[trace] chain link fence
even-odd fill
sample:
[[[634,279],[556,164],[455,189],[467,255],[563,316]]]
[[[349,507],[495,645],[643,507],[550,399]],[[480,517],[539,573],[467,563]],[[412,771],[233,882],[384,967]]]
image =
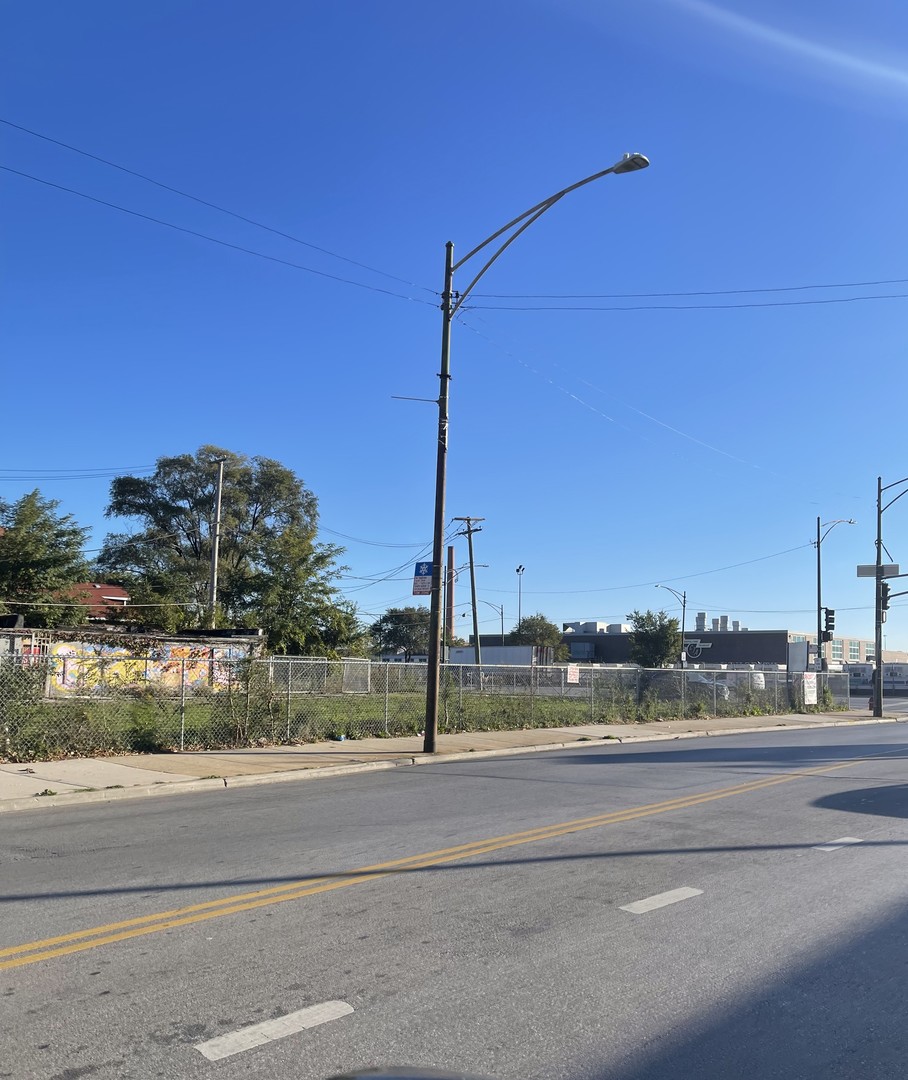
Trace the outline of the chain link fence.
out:
[[[150,678],[145,658],[69,657],[0,657],[0,760],[23,761],[104,753],[223,748],[416,734],[423,730],[427,665],[288,657],[236,660],[176,659]],[[774,714],[805,710],[803,677],[782,672],[609,669],[604,668],[443,665],[438,729],[448,732],[568,726],[578,724],[647,721],[693,716],[729,716]],[[848,708],[849,677],[831,672],[817,676],[818,709]]]

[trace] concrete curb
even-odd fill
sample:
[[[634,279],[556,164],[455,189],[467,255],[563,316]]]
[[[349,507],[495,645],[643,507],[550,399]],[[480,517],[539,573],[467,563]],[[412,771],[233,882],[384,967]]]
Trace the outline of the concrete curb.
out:
[[[30,796],[0,801],[0,814],[26,810],[47,810],[85,804],[109,803],[134,798],[173,795],[247,787],[265,784],[319,779],[381,771],[403,767],[432,765],[500,757],[506,757],[614,744],[638,743],[773,732],[900,723],[908,717],[892,717],[768,725],[734,729],[655,733],[617,737],[579,737],[566,742],[472,751],[461,751],[430,756],[403,755],[386,761],[353,763],[232,777],[225,783],[223,778],[190,779],[92,791],[63,793],[55,796]]]

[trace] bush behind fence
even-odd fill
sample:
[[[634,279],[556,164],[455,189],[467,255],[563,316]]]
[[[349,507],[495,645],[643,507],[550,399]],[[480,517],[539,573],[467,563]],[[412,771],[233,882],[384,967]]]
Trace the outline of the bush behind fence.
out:
[[[177,661],[166,679],[148,680],[142,659],[122,663],[103,658],[0,658],[0,760],[29,761],[72,755],[182,749],[211,749],[311,742],[327,739],[418,734],[424,727],[426,665],[284,657],[231,661]],[[734,716],[781,713],[804,710],[803,677],[782,672],[642,670],[628,669],[443,665],[438,730],[448,732],[553,727],[595,723],[634,722],[697,716]],[[818,708],[840,708],[849,706],[849,676],[830,672],[819,676]]]

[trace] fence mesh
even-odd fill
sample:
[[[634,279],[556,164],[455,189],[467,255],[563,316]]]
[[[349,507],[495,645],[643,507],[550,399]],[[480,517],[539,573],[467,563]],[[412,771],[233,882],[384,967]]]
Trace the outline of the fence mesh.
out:
[[[248,660],[181,659],[150,675],[144,658],[64,657],[13,657],[0,658],[0,760],[25,761],[73,755],[303,743],[328,739],[418,734],[424,726],[427,665],[288,657]],[[782,713],[805,710],[803,677],[782,672],[607,669],[603,668],[443,665],[439,709],[440,732],[514,729],[677,718],[684,716],[732,716]],[[818,675],[817,709],[848,708],[848,674]]]

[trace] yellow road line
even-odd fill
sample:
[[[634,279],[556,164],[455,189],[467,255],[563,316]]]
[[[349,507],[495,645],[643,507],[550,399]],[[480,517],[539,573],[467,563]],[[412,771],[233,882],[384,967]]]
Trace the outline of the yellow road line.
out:
[[[873,759],[865,758],[769,777],[715,790],[554,824],[520,832],[473,842],[312,879],[303,879],[264,889],[125,920],[0,950],[0,970],[10,969],[145,935],[368,882],[392,875],[433,867],[529,843],[533,843],[599,827],[689,808],[805,778],[852,767]]]

